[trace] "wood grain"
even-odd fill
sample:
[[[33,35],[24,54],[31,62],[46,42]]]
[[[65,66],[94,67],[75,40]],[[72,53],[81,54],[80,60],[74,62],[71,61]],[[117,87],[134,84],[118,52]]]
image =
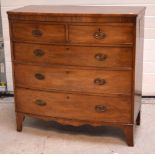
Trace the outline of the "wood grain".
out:
[[[115,71],[93,70],[82,70],[78,68],[76,69],[71,69],[64,67],[53,67],[35,66],[19,64],[15,64],[15,77],[16,85],[19,86],[25,87],[42,89],[46,90],[50,90],[54,89],[59,90],[63,90],[76,92],[83,92],[96,93],[103,94],[101,93],[112,94],[127,94],[127,95],[131,94],[131,71]],[[93,82],[97,79],[105,80],[105,84],[101,85],[100,85]],[[35,76],[36,74],[40,74],[44,76],[44,80],[38,80]]]
[[[126,27],[119,26],[115,26],[107,25],[108,26],[101,25],[89,26],[85,25],[80,26],[74,25],[70,25],[69,28],[69,41],[73,43],[87,43],[108,44],[120,44],[127,43],[125,44],[133,43],[133,27],[129,25],[130,26],[126,25]],[[96,39],[94,36],[95,32],[100,32],[105,34],[105,37],[101,39]]]
[[[101,97],[91,96],[72,94],[46,92],[42,91],[34,91],[25,89],[17,88],[16,92],[17,106],[17,111],[22,112],[44,116],[48,116],[64,118],[69,118],[82,120],[89,121],[93,121],[114,122],[123,122],[130,123],[131,119],[130,115],[131,109],[130,101],[130,97],[120,97],[122,98],[117,97],[113,98],[107,97]],[[104,112],[97,112],[94,108],[98,105],[105,106],[105,109],[106,108]],[[36,101],[37,100],[41,100],[47,103],[45,104],[47,105],[42,106],[35,103]]]
[[[37,15],[41,16],[42,14],[50,16],[54,15],[59,16],[66,16],[64,15],[72,16],[74,17],[78,15],[85,16],[92,16],[96,17],[101,16],[126,16],[128,17],[141,15],[140,14],[145,11],[145,7],[141,6],[134,7],[130,6],[69,6],[65,5],[67,6],[59,5],[61,6],[39,5],[31,5],[16,9],[15,9],[11,11],[8,11],[8,14],[15,14],[20,15],[18,14],[26,15],[28,15],[27,14],[32,16],[33,15],[37,16]]]
[[[29,62],[42,64],[43,63],[49,64],[66,65],[80,66],[101,67],[132,67],[132,48],[122,47],[123,48],[117,47],[86,47],[72,46],[44,45],[38,44],[18,43],[14,43],[14,60],[21,62]],[[43,54],[44,55],[38,56],[34,53],[37,49],[42,50]],[[105,59],[101,60],[99,60],[96,58],[98,55],[105,56]]]
[[[43,23],[45,24],[33,23],[34,22],[30,23],[14,22],[12,24],[12,29],[13,37],[12,39],[20,41],[31,41],[38,42],[36,41],[45,42],[64,42],[65,40],[65,26],[62,24],[49,24]],[[32,35],[32,31],[35,31],[33,30],[38,30],[43,34],[40,36],[34,36]]]

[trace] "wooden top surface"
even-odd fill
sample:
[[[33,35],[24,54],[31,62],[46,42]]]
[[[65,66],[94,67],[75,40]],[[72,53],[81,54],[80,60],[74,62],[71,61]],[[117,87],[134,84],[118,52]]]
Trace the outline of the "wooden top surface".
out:
[[[54,15],[60,15],[58,16],[64,15],[69,16],[82,15],[87,16],[91,15],[91,16],[95,15],[108,16],[106,15],[118,16],[122,15],[127,16],[136,16],[140,14],[144,11],[145,11],[145,7],[135,6],[71,6],[49,5],[29,5],[31,6],[26,6],[21,8],[9,11],[8,10],[8,14],[20,14],[20,15],[24,14],[31,15],[35,14],[41,15],[45,15],[49,14]]]

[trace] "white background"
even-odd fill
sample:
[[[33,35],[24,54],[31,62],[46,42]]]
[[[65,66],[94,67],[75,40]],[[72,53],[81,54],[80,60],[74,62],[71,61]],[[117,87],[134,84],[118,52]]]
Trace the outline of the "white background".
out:
[[[143,83],[143,95],[153,95],[155,96],[155,48],[155,0],[60,0],[10,0],[1,0],[2,22],[5,47],[5,52],[6,68],[8,91],[13,91],[12,74],[11,66],[10,47],[9,38],[8,21],[6,11],[9,10],[27,5],[43,5],[41,4],[48,5],[59,5],[57,4],[66,5],[125,5],[142,6],[146,6],[147,8],[145,18],[145,31],[144,52],[144,60]]]

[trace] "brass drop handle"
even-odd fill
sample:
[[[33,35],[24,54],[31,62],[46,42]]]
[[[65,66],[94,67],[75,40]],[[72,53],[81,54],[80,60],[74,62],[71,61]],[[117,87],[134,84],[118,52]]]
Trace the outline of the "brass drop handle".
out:
[[[43,50],[39,49],[37,49],[33,51],[34,55],[38,57],[41,57],[45,54]]]
[[[42,32],[40,30],[36,29],[37,30],[32,30],[32,36],[37,37],[41,37],[42,36]]]
[[[103,85],[107,82],[103,79],[97,78],[94,80],[94,83],[97,85]]]
[[[94,38],[97,39],[104,39],[106,36],[106,34],[99,29],[98,31],[93,34]]]
[[[104,61],[107,57],[107,55],[101,53],[97,53],[95,56],[96,60],[100,61]]]
[[[46,102],[42,100],[38,99],[35,101],[35,105],[36,104],[40,106],[45,106],[46,104]]]
[[[99,113],[104,112],[108,109],[104,106],[102,105],[96,105],[95,107],[95,111]]]
[[[40,73],[36,73],[35,76],[36,79],[40,80],[44,80],[45,78],[45,76],[44,75]]]

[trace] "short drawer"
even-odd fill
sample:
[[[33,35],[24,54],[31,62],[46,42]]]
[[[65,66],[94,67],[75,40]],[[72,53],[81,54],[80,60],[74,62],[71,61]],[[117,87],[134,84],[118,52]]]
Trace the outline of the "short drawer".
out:
[[[87,66],[96,67],[131,67],[132,65],[132,48],[118,47],[89,47],[69,46],[60,46],[48,45],[34,44],[14,43],[14,59],[17,61],[27,62],[38,63],[54,64],[63,65]]]
[[[97,94],[108,94],[106,93],[113,94],[131,94],[131,71],[108,71],[100,69],[97,70],[95,69],[88,70],[75,68],[65,67],[54,67],[35,66],[27,65],[15,64],[14,68],[15,70],[15,77],[16,85],[25,87],[42,89],[47,90],[55,89],[56,90],[72,91],[85,92]]]
[[[134,30],[132,25],[121,26],[105,25],[95,25],[89,26],[79,25],[81,26],[75,25],[70,25],[69,28],[69,38],[70,42],[77,43],[84,43],[101,44],[132,44],[133,42],[133,30]]]
[[[33,23],[21,23],[23,22],[17,23],[19,22],[13,22],[12,25],[12,35],[14,40],[21,41],[25,41],[42,42],[64,42],[65,40],[65,26],[60,24],[56,25],[57,24]]]
[[[56,93],[49,92],[39,91],[28,90],[20,88],[17,88],[16,91],[16,111],[32,114],[36,115],[47,116],[62,118],[81,120],[92,121],[113,122],[124,122],[126,123],[131,121],[131,107],[130,98],[128,97],[110,97],[92,96],[80,95],[76,94]]]

